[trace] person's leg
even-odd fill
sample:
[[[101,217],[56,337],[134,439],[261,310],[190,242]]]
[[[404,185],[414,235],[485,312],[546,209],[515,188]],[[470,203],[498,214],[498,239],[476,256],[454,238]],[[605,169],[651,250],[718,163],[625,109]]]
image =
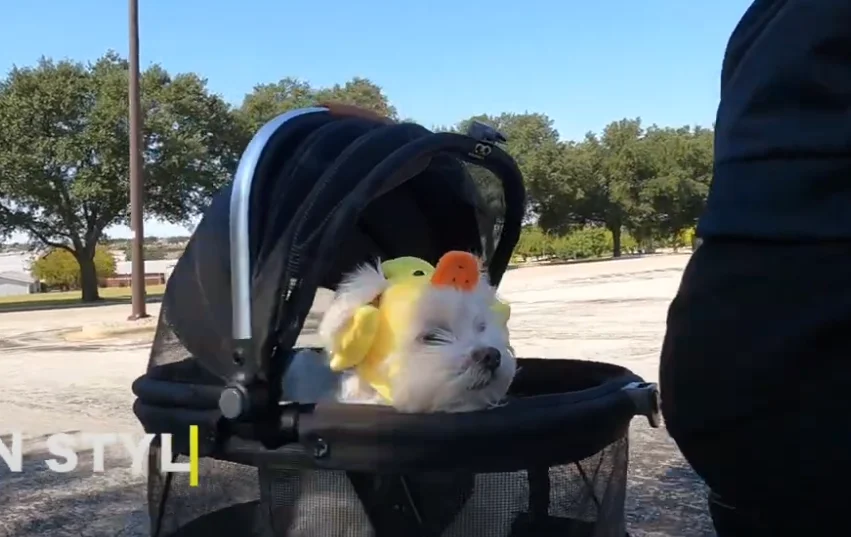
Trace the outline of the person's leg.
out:
[[[660,382],[666,426],[687,460],[718,497],[713,509],[720,537],[743,535],[819,534],[817,530],[831,531],[851,525],[847,508],[851,495],[844,487],[851,475],[851,242],[817,243],[806,244],[707,240],[694,254],[670,310],[661,360]]]
[[[717,534],[721,537],[777,537],[777,533],[772,531],[771,527],[766,527],[757,520],[752,519],[749,512],[738,509],[734,506],[727,503],[716,494],[712,493],[709,498],[709,511]]]
[[[713,181],[697,233],[705,241],[694,253],[677,296],[671,306],[661,362],[660,383],[666,425],[686,458],[715,493],[712,509],[721,536],[851,535],[848,484],[851,479],[851,53],[851,3],[847,0],[755,0],[730,37],[721,71],[721,95],[715,130]]]

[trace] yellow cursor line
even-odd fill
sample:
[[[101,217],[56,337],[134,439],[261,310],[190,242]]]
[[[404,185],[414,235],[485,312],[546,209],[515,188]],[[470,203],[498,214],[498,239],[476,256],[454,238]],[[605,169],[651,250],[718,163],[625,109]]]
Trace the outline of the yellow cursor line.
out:
[[[198,455],[199,449],[198,425],[190,425],[189,430],[189,482],[189,487],[197,487],[199,483],[199,475],[198,471],[199,457]]]

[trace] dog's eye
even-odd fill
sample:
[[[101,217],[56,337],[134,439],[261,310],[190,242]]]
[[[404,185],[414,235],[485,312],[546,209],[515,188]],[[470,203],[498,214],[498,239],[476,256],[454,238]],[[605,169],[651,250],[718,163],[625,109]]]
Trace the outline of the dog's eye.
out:
[[[485,331],[487,327],[487,326],[486,322],[482,321],[478,321],[476,324],[476,331],[480,333]]]
[[[446,336],[438,330],[431,330],[421,334],[419,338],[424,344],[431,345],[439,345],[445,343],[447,340]]]

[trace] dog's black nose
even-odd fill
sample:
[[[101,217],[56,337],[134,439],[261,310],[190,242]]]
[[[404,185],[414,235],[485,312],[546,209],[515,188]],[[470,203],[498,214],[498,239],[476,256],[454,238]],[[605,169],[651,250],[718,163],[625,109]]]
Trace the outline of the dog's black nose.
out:
[[[484,348],[476,349],[472,354],[473,361],[489,371],[493,372],[498,368],[501,362],[501,354],[499,350],[493,347],[486,347]]]

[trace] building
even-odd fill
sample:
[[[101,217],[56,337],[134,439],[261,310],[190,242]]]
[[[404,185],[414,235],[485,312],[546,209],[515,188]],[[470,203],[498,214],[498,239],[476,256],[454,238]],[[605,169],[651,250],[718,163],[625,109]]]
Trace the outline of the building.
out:
[[[39,291],[39,286],[29,274],[29,268],[33,257],[31,253],[20,251],[0,253],[0,296],[14,296],[34,293]]]
[[[145,260],[144,265],[146,274],[153,274],[162,275],[167,280],[177,263],[177,259],[166,259],[164,260]],[[132,272],[132,261],[116,261],[116,276],[129,276]]]
[[[24,295],[38,292],[39,284],[29,274],[17,271],[7,271],[5,272],[0,272],[0,296],[13,296]]]
[[[170,276],[178,260],[145,260],[145,281],[147,285],[154,285],[165,284]],[[131,284],[132,262],[128,261],[118,261],[116,264],[116,273],[113,277],[105,278],[101,281],[101,285],[107,287],[129,287]]]

